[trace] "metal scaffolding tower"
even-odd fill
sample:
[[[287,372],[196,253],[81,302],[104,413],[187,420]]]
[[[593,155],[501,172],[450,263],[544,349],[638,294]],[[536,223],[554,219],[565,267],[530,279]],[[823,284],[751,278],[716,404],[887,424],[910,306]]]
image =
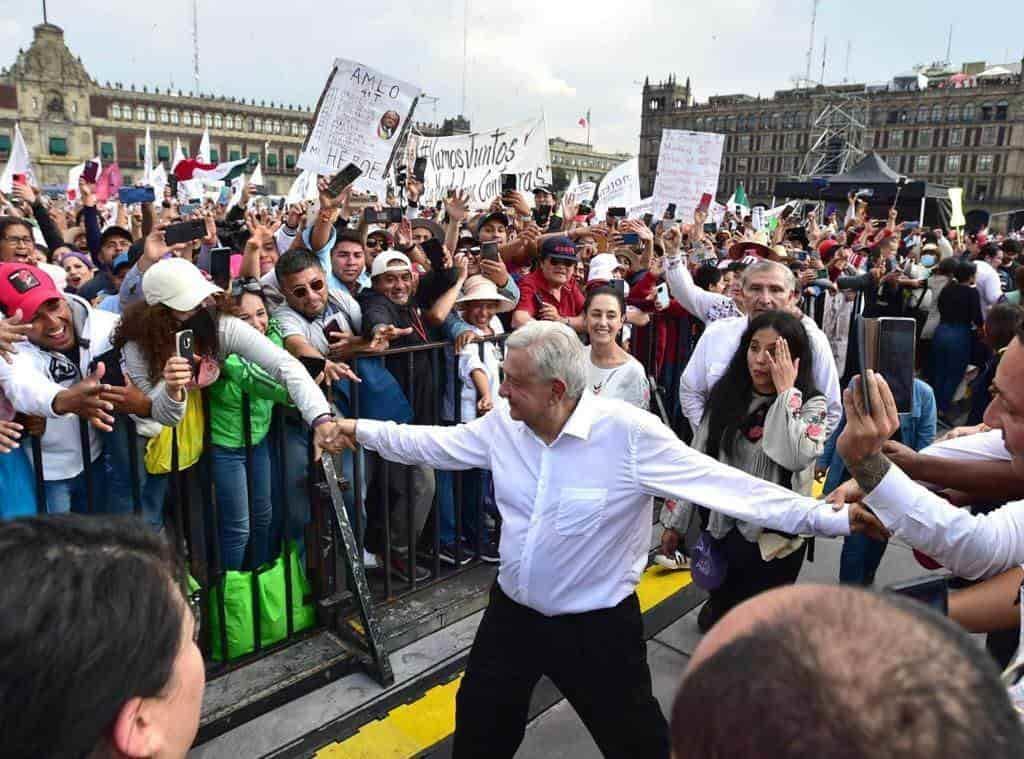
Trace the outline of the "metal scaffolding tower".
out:
[[[819,176],[829,176],[845,172],[864,156],[865,152],[860,146],[868,115],[868,101],[862,92],[852,93],[827,90],[813,99],[818,113],[812,124],[812,134],[809,148],[802,161],[799,173],[801,179]]]

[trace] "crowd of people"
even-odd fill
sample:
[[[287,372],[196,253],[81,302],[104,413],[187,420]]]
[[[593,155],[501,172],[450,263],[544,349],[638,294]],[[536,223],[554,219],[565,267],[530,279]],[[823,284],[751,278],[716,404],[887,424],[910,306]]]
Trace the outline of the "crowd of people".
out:
[[[802,671],[822,702],[843,694],[819,719],[841,721],[844,709],[862,713],[847,731],[819,729],[804,755],[856,756],[907,725],[906,710],[931,710],[907,739],[918,756],[950,755],[951,746],[1022,747],[1022,737],[994,668],[964,649],[961,630],[990,633],[989,651],[1002,668],[1011,666],[1019,634],[1024,555],[1018,513],[1024,489],[1024,336],[1020,295],[1023,265],[1019,235],[921,228],[897,218],[872,219],[862,197],[822,220],[811,203],[761,226],[761,216],[732,208],[715,224],[700,207],[691,218],[629,218],[613,208],[603,217],[546,187],[505,193],[480,210],[458,191],[431,206],[414,178],[388,199],[333,189],[321,176],[317,201],[276,208],[253,202],[247,187],[240,205],[180,203],[172,187],[154,204],[98,203],[92,185],[81,180],[75,203],[48,198],[24,181],[0,201],[0,518],[0,552],[55,542],[46,564],[74,588],[96,581],[83,557],[97,555],[127,582],[174,587],[181,569],[159,533],[175,537],[175,477],[209,454],[217,522],[209,551],[219,570],[253,570],[274,557],[284,539],[302,540],[310,508],[300,497],[283,511],[284,490],[304,491],[311,460],[336,453],[353,487],[344,496],[367,566],[411,584],[428,578],[431,560],[458,567],[476,557],[501,567],[460,693],[455,755],[515,752],[531,690],[542,673],[554,677],[609,755],[666,756],[671,738],[678,756],[756,756],[760,741],[797,742],[798,715],[780,727],[767,711],[758,734],[732,722],[751,708],[728,679]],[[185,726],[168,727],[193,700],[196,683],[186,602],[169,592],[130,612],[174,624],[118,631],[162,646],[138,661],[153,675],[101,694],[92,724],[40,739],[26,720],[18,755],[84,755],[105,740],[127,755],[145,739],[172,752],[191,741]],[[675,717],[707,711],[699,730],[666,727],[637,647],[633,590],[649,556],[652,498],[660,503],[661,551],[677,567],[690,566],[709,595],[697,619],[706,640],[681,689]],[[799,594],[785,601],[816,536],[844,536],[840,581],[872,587],[891,536],[917,549],[923,566],[944,565],[966,586],[949,598],[949,625],[923,611],[863,595]],[[916,374],[911,411],[897,414],[885,376],[862,372],[857,349],[861,319],[890,316],[916,320]],[[880,681],[858,679],[850,662],[836,666],[842,677],[814,680],[839,657],[868,655],[900,639],[885,656],[896,672],[912,654],[936,666],[907,680],[899,720],[863,709],[885,691]],[[575,646],[575,633],[544,621],[588,614],[618,697],[596,696],[586,656],[529,662],[528,644],[542,637],[563,653]],[[903,639],[860,622],[859,645],[831,647],[844,615],[878,621],[890,614]],[[911,696],[957,673],[970,683],[973,705]],[[787,654],[771,670],[751,663],[767,640]],[[821,630],[792,627],[796,607],[821,610]],[[200,222],[195,240],[168,242],[182,222]],[[158,696],[172,678],[185,684],[172,704]],[[400,222],[368,223],[384,208],[400,208]],[[39,621],[27,618],[11,636],[22,645]],[[130,512],[143,518],[102,524],[89,518]],[[616,731],[625,719],[643,737],[625,739]],[[47,615],[72,615],[62,595]],[[2,591],[0,609],[21,602],[13,591]],[[972,715],[988,710],[987,740]],[[832,505],[814,503],[816,480]],[[91,515],[29,520],[36,513]],[[0,706],[18,692],[0,684]],[[426,532],[436,520],[440,549]]]

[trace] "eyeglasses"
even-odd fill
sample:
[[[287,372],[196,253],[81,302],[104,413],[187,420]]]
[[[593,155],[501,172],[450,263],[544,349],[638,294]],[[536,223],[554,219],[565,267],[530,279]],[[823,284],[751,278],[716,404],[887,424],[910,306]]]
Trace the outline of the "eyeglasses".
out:
[[[322,278],[309,283],[308,289],[306,285],[301,285],[293,289],[291,293],[296,299],[303,299],[308,297],[310,290],[314,292],[319,292],[323,290],[325,286],[325,282]]]
[[[365,246],[369,248],[384,248],[384,241],[377,239],[371,238],[366,241]]]
[[[189,607],[194,619],[193,633],[192,638],[193,642],[198,645],[200,641],[200,636],[202,616],[202,608],[200,592],[198,590],[188,595],[187,600]]]
[[[243,278],[232,280],[230,288],[230,296],[237,298],[245,293],[262,294],[262,286],[258,279],[254,278]]]
[[[2,240],[11,244],[16,247],[21,246],[31,247],[34,243],[33,237],[6,237]]]

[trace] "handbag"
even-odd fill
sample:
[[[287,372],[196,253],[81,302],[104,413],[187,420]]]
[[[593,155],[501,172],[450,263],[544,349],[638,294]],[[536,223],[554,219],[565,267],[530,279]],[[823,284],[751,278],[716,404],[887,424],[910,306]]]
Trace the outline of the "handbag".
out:
[[[704,590],[711,591],[721,586],[725,580],[728,569],[728,561],[723,547],[720,541],[712,536],[708,530],[702,529],[698,539],[691,551],[691,571],[694,582]]]

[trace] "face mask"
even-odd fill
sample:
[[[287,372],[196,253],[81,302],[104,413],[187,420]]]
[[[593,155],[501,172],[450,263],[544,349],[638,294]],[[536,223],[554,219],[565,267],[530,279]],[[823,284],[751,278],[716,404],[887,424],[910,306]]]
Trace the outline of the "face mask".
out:
[[[921,265],[927,268],[932,268],[935,264],[936,260],[934,255],[930,254],[926,254],[921,257]]]

